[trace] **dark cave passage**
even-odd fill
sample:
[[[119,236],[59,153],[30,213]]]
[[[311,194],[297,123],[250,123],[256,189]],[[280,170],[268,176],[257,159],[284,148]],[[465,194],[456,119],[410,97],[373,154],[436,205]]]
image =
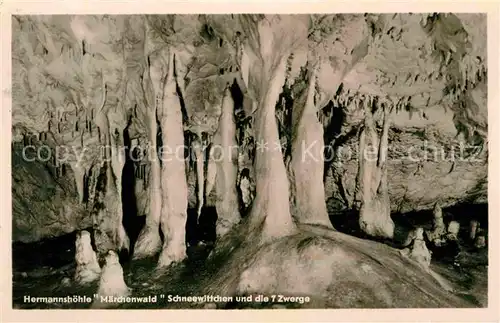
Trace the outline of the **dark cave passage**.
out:
[[[186,231],[186,242],[191,245],[196,245],[200,242],[211,244],[215,243],[216,237],[216,231],[217,211],[215,206],[203,206],[201,213],[197,224],[197,212],[196,208],[188,208],[187,212]]]
[[[325,150],[324,175],[324,180],[326,179],[326,175],[336,159],[336,155],[333,159],[331,154],[336,153],[337,148],[346,142],[355,132],[350,131],[346,134],[342,136],[338,136],[341,134],[343,125],[346,117],[345,111],[340,107],[334,105],[332,101],[328,101],[330,102],[323,108],[323,112],[330,121],[324,130],[324,142],[325,146],[329,146],[331,148],[329,150]]]

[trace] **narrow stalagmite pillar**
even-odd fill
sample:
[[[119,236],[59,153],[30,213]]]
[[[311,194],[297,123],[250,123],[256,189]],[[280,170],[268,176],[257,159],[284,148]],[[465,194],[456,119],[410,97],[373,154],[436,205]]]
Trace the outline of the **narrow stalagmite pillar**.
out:
[[[164,267],[176,262],[182,261],[186,256],[185,228],[187,217],[188,195],[188,189],[186,176],[184,152],[184,140],[183,119],[180,101],[177,92],[176,82],[174,72],[174,64],[175,56],[171,49],[169,53],[168,70],[164,86],[162,107],[158,114],[161,124],[163,149],[162,156],[161,184],[162,194],[161,228],[165,238],[158,262],[158,267]]]
[[[156,74],[147,70],[142,82],[153,82],[153,89],[155,96],[155,101],[148,103],[153,106],[148,107],[148,128],[149,144],[147,154],[150,165],[149,211],[146,216],[146,222],[137,239],[134,249],[134,253],[133,258],[138,259],[156,255],[161,249],[160,226],[160,221],[162,205],[161,178],[161,169],[160,162],[157,151],[157,135],[158,129],[156,116],[158,109],[162,109],[162,99],[160,94],[163,90],[160,85],[160,80],[150,77]],[[154,69],[154,66],[150,66],[150,69]],[[145,84],[142,88],[146,89]]]
[[[193,140],[192,144],[192,149],[194,153],[196,161],[196,175],[197,181],[196,185],[197,203],[197,216],[198,222],[203,207],[204,201],[204,188],[205,184],[204,175],[204,161],[205,159],[203,155],[203,149],[201,141],[201,133]]]
[[[360,134],[359,151],[358,190],[361,204],[359,212],[359,224],[361,229],[369,236],[392,239],[394,234],[394,223],[391,218],[390,213],[390,203],[387,184],[387,163],[386,158],[388,143],[388,134],[392,109],[387,103],[379,105],[384,111],[383,128],[380,137],[377,132],[372,111],[372,104],[371,100],[365,100],[364,104],[365,116],[365,124],[363,129]]]
[[[469,236],[472,241],[474,241],[476,237],[476,234],[478,230],[480,227],[480,223],[476,220],[471,220],[470,223]]]
[[[216,225],[216,232],[218,237],[224,236],[232,227],[240,221],[237,186],[238,168],[238,146],[236,140],[236,126],[234,118],[234,103],[230,89],[227,86],[223,95],[221,116],[220,116],[218,129],[214,138],[214,157],[216,161],[217,168],[216,183],[215,181],[217,195],[216,206],[218,217]]]
[[[208,201],[208,199],[215,185],[216,178],[217,172],[217,164],[214,157],[214,145],[210,144],[208,148],[207,165],[205,188],[204,197],[205,195],[205,201]]]
[[[249,215],[251,220],[250,231],[262,231],[262,241],[270,240],[292,234],[296,231],[296,226],[291,216],[289,194],[289,183],[281,149],[275,149],[280,143],[277,125],[275,118],[275,106],[285,80],[286,60],[289,55],[285,54],[268,76],[269,82],[259,101],[254,120],[255,137],[257,147],[255,155],[254,166],[256,177],[256,194],[251,211]],[[253,230],[258,228],[263,230]]]
[[[444,236],[445,236],[447,231],[443,218],[443,214],[441,206],[437,203],[436,203],[433,210],[433,227],[432,231],[428,232],[427,233],[427,238],[431,241],[436,245],[438,246],[442,244]]]
[[[309,74],[309,82],[308,87],[301,97],[297,100],[293,110],[294,115],[292,127],[292,156],[290,166],[290,170],[292,213],[296,221],[300,223],[315,224],[321,225],[333,228],[328,216],[325,199],[323,179],[324,158],[323,149],[324,144],[323,133],[323,126],[319,121],[317,115],[317,108],[314,102],[314,98],[316,82],[316,67]]]
[[[84,168],[77,162],[75,162],[70,164],[70,165],[75,177],[75,181],[79,198],[79,203],[83,203],[84,202],[85,190],[85,174],[86,172]]]

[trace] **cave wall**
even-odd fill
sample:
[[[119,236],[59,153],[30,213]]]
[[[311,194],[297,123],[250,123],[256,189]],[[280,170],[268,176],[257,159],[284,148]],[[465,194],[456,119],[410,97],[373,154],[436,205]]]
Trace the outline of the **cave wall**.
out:
[[[60,174],[56,175],[56,170],[50,162],[31,162],[23,158],[23,145],[21,141],[12,145],[12,217],[12,240],[28,243],[49,237],[54,237],[92,226],[92,220],[90,215],[78,201],[78,195],[74,176],[70,167],[67,165],[59,169]],[[28,158],[35,158],[28,151]]]
[[[481,142],[477,143],[464,141],[462,137],[458,135],[451,120],[453,113],[439,112],[441,118],[427,119],[422,116],[414,116],[410,117],[405,112],[395,116],[395,124],[389,133],[388,162],[388,186],[391,204],[391,211],[401,213],[423,210],[431,210],[437,201],[444,207],[450,206],[460,203],[487,203],[488,159],[487,147]],[[325,189],[327,204],[330,212],[335,212],[346,208],[349,203],[354,204],[354,195],[358,165],[358,139],[354,132],[338,149],[337,153],[338,157],[326,174]],[[342,175],[342,182],[349,202],[340,192],[338,173]],[[327,157],[331,156],[329,151]]]

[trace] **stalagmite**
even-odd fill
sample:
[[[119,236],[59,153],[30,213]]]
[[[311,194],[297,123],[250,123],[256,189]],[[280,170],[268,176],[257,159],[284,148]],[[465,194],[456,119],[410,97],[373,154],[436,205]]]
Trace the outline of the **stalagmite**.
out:
[[[316,81],[316,71],[317,67],[313,67],[313,71],[309,72],[309,84],[302,97],[296,100],[293,108],[294,118],[292,126],[292,156],[290,166],[291,198],[292,206],[291,210],[295,220],[301,223],[324,225],[328,227],[333,228],[328,216],[325,199],[323,179],[324,159],[324,155],[323,148],[324,144],[323,135],[323,126],[319,121],[317,115],[318,108],[315,105],[314,100]]]
[[[115,176],[110,162],[103,162],[101,166],[99,164],[93,172],[91,179],[95,176],[95,183],[89,183],[89,201],[91,194],[95,194],[94,199],[94,203],[89,205],[93,206],[93,221],[95,242],[99,258],[102,259],[109,250],[129,251],[129,240],[124,228],[122,219],[123,215],[121,196],[116,186]]]
[[[204,194],[205,196],[205,200],[208,201],[208,199],[215,185],[215,183],[217,172],[217,164],[215,160],[214,153],[214,148],[213,144],[208,145],[207,169],[206,173],[205,186],[204,184],[205,190]]]
[[[268,86],[260,86],[265,90],[260,99],[254,120],[255,139],[258,146],[256,150],[254,164],[256,183],[256,194],[250,215],[251,224],[248,230],[252,231],[257,227],[262,227],[262,237],[263,241],[294,234],[296,227],[290,214],[289,195],[289,183],[281,149],[272,149],[280,144],[278,131],[275,116],[275,106],[285,80],[287,53],[284,54],[275,68],[263,75],[268,75]]]
[[[97,297],[92,305],[92,308],[104,308],[116,306],[120,303],[101,301],[101,299],[108,297],[112,298],[125,297],[131,295],[131,289],[126,284],[124,280],[123,270],[119,262],[118,254],[112,250],[110,250],[105,257],[105,264],[102,270],[102,274],[100,278],[99,285],[97,292],[98,297]]]
[[[98,141],[102,144],[107,145],[109,144],[108,127],[108,121],[104,110],[105,108],[107,93],[107,86],[103,79],[103,95],[101,103],[97,112],[94,118],[94,121],[99,130],[99,135],[100,141]]]
[[[175,55],[171,49],[169,55],[168,70],[163,90],[163,102],[158,115],[161,122],[163,148],[161,181],[162,195],[162,203],[161,228],[165,237],[158,263],[159,267],[167,266],[173,263],[182,261],[186,256],[185,228],[187,217],[188,195],[184,156],[184,142],[183,119],[180,102],[177,92],[176,82],[174,74],[174,65]]]
[[[436,203],[433,212],[433,227],[432,231],[425,232],[427,233],[427,238],[431,241],[437,246],[439,246],[444,242],[443,238],[446,234],[446,227],[444,223],[443,218],[442,210],[439,204],[440,203]]]
[[[474,242],[474,244],[475,248],[480,249],[485,247],[486,245],[486,236],[484,232],[479,232]]]
[[[203,151],[200,135],[199,135],[192,141],[192,149],[195,155],[196,163],[196,173],[197,181],[196,185],[197,195],[197,220],[198,222],[200,217],[204,202],[204,186],[205,182],[204,177],[204,173],[205,169]]]
[[[480,226],[479,222],[476,220],[471,220],[470,223],[470,229],[469,236],[472,241],[474,241],[476,237],[476,234]]]
[[[458,240],[458,237],[460,226],[459,222],[455,221],[451,221],[448,226],[447,239],[450,240]]]
[[[414,230],[412,235],[409,235],[409,239],[411,237],[408,248],[401,250],[401,254],[406,256],[415,261],[424,269],[428,270],[430,265],[431,259],[431,254],[426,245],[424,239],[424,232],[423,228],[419,227]]]
[[[147,107],[148,124],[148,138],[149,140],[148,159],[151,169],[149,176],[151,184],[149,190],[150,194],[149,203],[149,211],[146,216],[146,222],[137,239],[134,249],[133,259],[139,259],[155,255],[161,250],[160,225],[160,220],[162,209],[161,182],[161,170],[157,152],[157,134],[158,130],[156,116],[157,111],[162,108],[161,101],[155,100],[152,105]],[[161,89],[159,80],[153,80],[148,77],[148,70],[145,71],[144,82],[153,81],[153,88],[155,92],[155,99]],[[155,67],[149,67],[152,69]]]
[[[76,263],[76,269],[74,278],[77,283],[81,284],[85,284],[90,283],[98,279],[101,273],[101,269],[98,263],[96,254],[94,250],[92,249],[90,233],[87,231],[82,231],[77,234],[75,245],[76,249],[75,259]]]
[[[382,133],[379,140],[371,108],[373,107],[365,101],[364,103],[365,117],[365,125],[360,135],[359,150],[360,154],[359,159],[359,165],[357,185],[358,199],[361,204],[359,212],[359,226],[366,234],[376,237],[393,238],[394,232],[394,223],[390,216],[390,204],[387,185],[387,168],[386,157],[388,141],[388,133],[390,125],[390,118],[392,111],[392,107],[388,107],[386,103],[382,103],[384,117]],[[371,150],[372,154],[370,157],[366,154]]]
[[[115,237],[114,237],[118,250],[124,249],[129,250],[129,240],[122,223],[123,212],[122,199],[122,175],[125,162],[125,156],[123,136],[123,131],[126,125],[125,119],[123,115],[123,111],[119,111],[120,107],[115,107],[115,110],[108,111],[110,145],[111,151],[111,169],[114,176],[112,177],[114,180],[109,180],[107,193],[110,194],[107,198],[114,199],[114,203],[107,204],[108,208],[112,215],[116,224],[115,233]],[[109,207],[109,204],[113,204],[113,207]],[[109,187],[112,182],[113,188]]]
[[[423,228],[419,227],[412,231],[411,231],[405,244],[408,247],[402,250],[400,250],[400,254],[405,257],[409,258],[416,262],[424,271],[431,275],[442,288],[447,291],[452,292],[454,289],[450,282],[430,268],[431,258],[432,253],[428,249],[425,242],[424,237],[424,232]]]
[[[79,203],[83,203],[84,199],[85,191],[84,193],[85,185],[85,169],[77,163],[71,163],[70,165],[74,174],[75,178],[75,181],[79,198]]]
[[[218,237],[225,235],[235,224],[239,223],[240,219],[238,204],[237,182],[238,170],[238,165],[237,161],[238,155],[238,148],[236,140],[236,126],[234,118],[234,102],[229,87],[225,88],[223,98],[221,115],[219,121],[219,126],[214,139],[215,146],[221,148],[216,150],[214,156],[217,162],[216,188],[217,196],[216,207],[218,216],[216,226],[216,232]]]
[[[85,171],[85,176],[87,180],[88,184],[88,198],[87,203],[88,207],[92,208],[94,206],[94,202],[95,200],[98,181],[99,177],[101,173],[101,165],[100,163],[96,163],[92,168],[87,171]]]

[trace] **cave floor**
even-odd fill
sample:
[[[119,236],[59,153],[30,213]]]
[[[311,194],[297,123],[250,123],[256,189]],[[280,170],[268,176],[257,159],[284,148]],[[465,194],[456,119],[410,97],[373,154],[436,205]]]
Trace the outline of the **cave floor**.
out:
[[[29,244],[17,247],[15,251],[13,277],[13,307],[25,309],[82,309],[91,307],[89,303],[24,303],[24,296],[45,297],[62,297],[78,295],[91,297],[97,291],[97,283],[83,287],[69,283],[65,285],[62,282],[65,277],[71,278],[74,270],[72,255],[73,241],[71,235],[38,244]],[[189,257],[184,263],[176,265],[163,272],[155,271],[156,259],[146,259],[129,262],[123,264],[125,282],[133,291],[132,296],[167,295],[199,295],[201,289],[200,284],[210,278],[220,267],[216,261],[208,262],[204,260],[208,252],[207,247],[196,246],[188,250]],[[433,259],[431,266],[433,270],[447,279],[458,289],[460,296],[472,307],[487,307],[488,273],[488,249],[474,250],[470,248],[464,248],[458,260],[458,265],[445,257],[438,259]],[[200,308],[200,305],[190,304],[169,303],[157,301],[156,303],[137,303],[119,304],[117,308],[153,309],[158,308]],[[251,308],[269,308],[271,304],[262,305],[254,304]],[[288,304],[288,308],[297,308],[298,304]],[[19,260],[16,264],[16,259],[30,259],[30,262]],[[29,256],[36,253],[38,259]],[[231,304],[225,307],[230,308]]]

